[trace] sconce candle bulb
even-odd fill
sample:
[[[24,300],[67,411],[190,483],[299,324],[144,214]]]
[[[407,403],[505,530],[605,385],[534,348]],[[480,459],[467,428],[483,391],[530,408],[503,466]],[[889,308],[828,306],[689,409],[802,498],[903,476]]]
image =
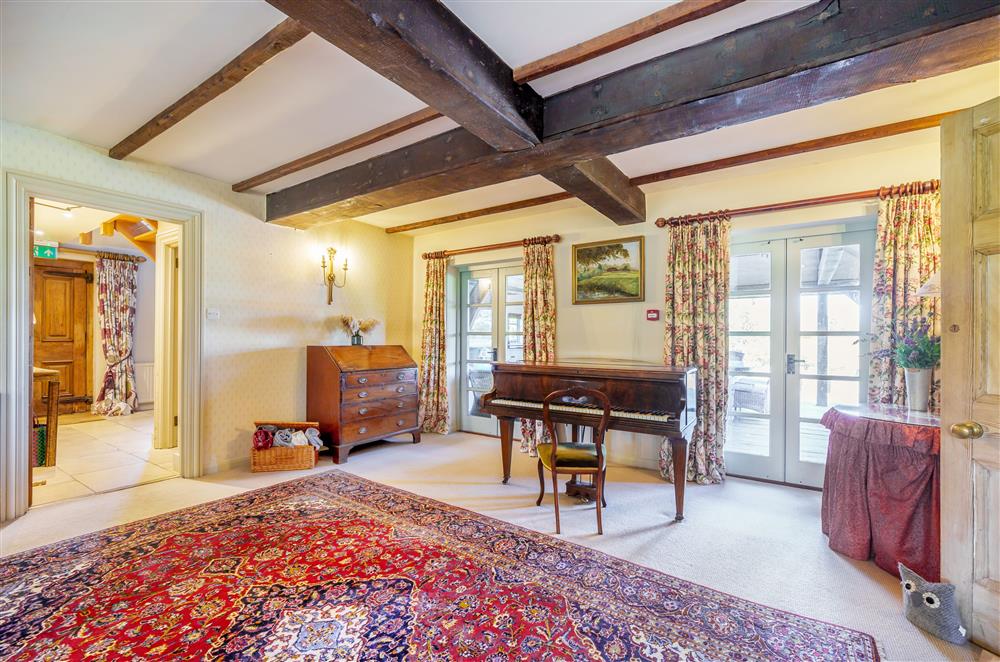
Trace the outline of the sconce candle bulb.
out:
[[[327,291],[328,305],[332,305],[333,301],[333,287],[342,288],[346,285],[346,273],[348,267],[346,257],[343,266],[343,280],[339,285],[336,281],[335,266],[335,261],[336,249],[330,246],[327,250],[327,255],[321,257],[321,264],[324,280],[327,286]]]

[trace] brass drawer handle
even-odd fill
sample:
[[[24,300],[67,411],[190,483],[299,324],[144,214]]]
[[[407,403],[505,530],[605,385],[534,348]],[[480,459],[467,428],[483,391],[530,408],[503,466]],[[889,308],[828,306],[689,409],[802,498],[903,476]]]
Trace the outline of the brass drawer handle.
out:
[[[398,402],[397,404],[397,408],[402,408],[404,407],[404,403],[402,402]]]
[[[397,426],[401,427],[404,425],[404,421],[402,419],[397,421]]]
[[[359,414],[362,415],[363,415],[369,412],[368,408],[362,408],[359,410]]]
[[[399,393],[403,393],[405,391],[405,387],[404,386],[400,386],[395,390]]]
[[[358,379],[358,383],[361,384],[365,384],[368,382],[368,378],[366,377],[361,377]]]
[[[365,434],[367,431],[367,427],[360,427],[358,431],[360,435],[361,434]]]
[[[364,398],[368,396],[368,392],[366,391],[360,391],[358,395],[359,398]]]
[[[406,379],[406,373],[400,373],[397,375],[397,379],[401,381]]]

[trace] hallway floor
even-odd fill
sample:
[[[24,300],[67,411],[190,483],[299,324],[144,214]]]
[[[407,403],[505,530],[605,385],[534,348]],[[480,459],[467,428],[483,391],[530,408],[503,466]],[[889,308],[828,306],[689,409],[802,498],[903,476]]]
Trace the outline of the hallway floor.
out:
[[[41,505],[65,499],[95,494],[177,477],[178,473],[174,470],[173,459],[176,449],[164,450],[154,449],[152,445],[153,425],[153,411],[143,411],[124,417],[104,418],[97,420],[60,426],[55,467],[35,467],[33,474],[33,481],[45,480],[46,484],[33,487],[33,505]]]

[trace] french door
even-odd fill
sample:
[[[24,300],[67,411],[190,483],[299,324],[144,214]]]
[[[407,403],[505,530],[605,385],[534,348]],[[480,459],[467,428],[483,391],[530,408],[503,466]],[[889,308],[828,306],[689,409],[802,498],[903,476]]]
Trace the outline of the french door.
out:
[[[725,450],[727,470],[732,474],[818,487],[823,483],[828,433],[819,421],[825,411],[835,405],[857,406],[865,401],[867,388],[867,342],[863,335],[870,327],[871,294],[874,232],[870,230],[784,239],[732,245],[729,314],[729,397]]]
[[[491,361],[519,361],[523,359],[523,268],[519,266],[464,271],[461,275],[460,341],[461,430],[495,435],[499,433],[497,420],[480,409],[480,397],[492,389]]]

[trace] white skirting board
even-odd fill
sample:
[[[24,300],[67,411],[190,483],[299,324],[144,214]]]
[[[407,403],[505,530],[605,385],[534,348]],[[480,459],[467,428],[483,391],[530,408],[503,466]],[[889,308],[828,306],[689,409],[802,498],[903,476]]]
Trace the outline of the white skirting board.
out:
[[[135,363],[136,387],[139,407],[145,409],[150,408],[154,400],[154,363]]]

